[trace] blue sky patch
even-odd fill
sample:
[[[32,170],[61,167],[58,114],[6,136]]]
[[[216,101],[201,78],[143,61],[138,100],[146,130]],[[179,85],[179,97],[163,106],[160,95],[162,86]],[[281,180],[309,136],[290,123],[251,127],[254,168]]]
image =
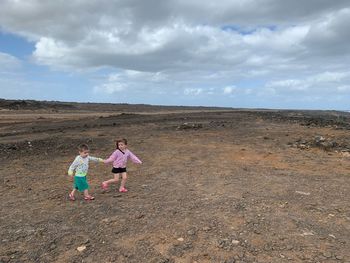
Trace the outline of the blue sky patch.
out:
[[[19,36],[13,34],[5,33],[0,31],[0,52],[9,54],[13,56],[21,59],[25,59],[29,57],[35,49],[35,44],[27,41],[27,40]]]

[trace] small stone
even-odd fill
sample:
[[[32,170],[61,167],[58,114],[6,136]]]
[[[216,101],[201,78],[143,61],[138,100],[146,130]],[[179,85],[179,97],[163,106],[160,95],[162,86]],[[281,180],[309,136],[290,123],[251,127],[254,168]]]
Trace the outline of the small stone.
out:
[[[233,240],[230,242],[234,245],[238,245],[240,242],[237,240]]]
[[[341,152],[342,156],[346,157],[350,157],[350,153],[348,152],[342,152],[342,154]]]
[[[195,235],[195,231],[193,230],[189,230],[188,229],[187,234],[191,236]]]
[[[211,228],[207,226],[205,227],[203,227],[203,231],[206,231],[207,232],[211,230]]]
[[[323,255],[324,256],[327,258],[331,258],[332,256],[333,255],[329,252],[324,252]]]
[[[306,149],[309,147],[307,145],[303,144],[299,144],[296,146],[300,149]]]
[[[261,231],[258,229],[254,229],[254,233],[257,234],[261,234]]]
[[[5,256],[0,258],[0,262],[4,262],[5,263],[10,262],[10,258]]]
[[[183,242],[184,240],[185,239],[181,237],[177,239],[178,241]]]
[[[312,256],[308,254],[303,254],[302,257],[302,259],[307,260],[313,259],[312,258]]]
[[[310,231],[306,231],[304,232],[300,235],[305,236],[312,236],[315,234]]]
[[[52,243],[54,244],[51,244],[50,249],[51,250],[55,249],[57,247],[56,244]]]
[[[136,219],[141,219],[142,218],[146,216],[142,213],[137,213],[135,216]]]
[[[76,249],[80,252],[81,252],[85,250],[86,248],[86,246],[81,246]]]
[[[297,194],[306,195],[307,196],[311,194],[309,192],[295,191]]]
[[[339,255],[336,255],[336,259],[341,260],[343,259],[343,256]]]

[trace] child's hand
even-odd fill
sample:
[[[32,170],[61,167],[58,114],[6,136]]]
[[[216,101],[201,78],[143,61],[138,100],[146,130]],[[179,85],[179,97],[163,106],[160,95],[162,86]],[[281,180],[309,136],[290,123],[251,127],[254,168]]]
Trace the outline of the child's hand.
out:
[[[71,182],[72,180],[73,182],[73,178],[74,178],[71,174],[69,177]]]

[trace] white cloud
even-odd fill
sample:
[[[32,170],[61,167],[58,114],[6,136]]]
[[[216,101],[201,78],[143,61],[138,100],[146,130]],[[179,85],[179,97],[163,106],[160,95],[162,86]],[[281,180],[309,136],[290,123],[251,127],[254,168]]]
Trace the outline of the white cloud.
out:
[[[310,81],[316,84],[316,83],[331,82],[339,82],[343,80],[345,78],[350,76],[350,72],[325,72],[318,74],[315,76],[310,77],[309,81]]]
[[[36,49],[33,55],[38,63],[61,69],[113,67],[128,70],[155,72],[167,70],[187,70],[191,68],[225,70],[232,67],[244,71],[246,67],[256,70],[262,66],[282,68],[301,53],[305,53],[304,38],[312,36],[310,25],[314,32],[323,20],[311,20],[309,24],[305,23],[305,17],[312,19],[318,14],[323,15],[326,11],[335,12],[346,5],[346,1],[340,1],[336,4],[323,3],[312,1],[298,5],[291,1],[247,1],[243,3],[236,1],[222,1],[214,6],[196,1],[167,1],[157,2],[157,12],[151,8],[152,4],[141,1],[130,2],[90,1],[84,4],[79,1],[62,2],[64,1],[44,2],[29,0],[27,1],[4,1],[0,14],[0,22],[4,29],[24,36],[36,42]],[[291,24],[281,23],[280,12],[286,11],[291,20]],[[222,30],[222,26],[239,25],[236,30]],[[335,28],[346,16],[346,12],[342,11],[344,18],[339,22],[333,22]],[[269,25],[281,24],[281,27],[265,27]],[[247,28],[251,28],[249,34],[242,34]]]
[[[186,95],[190,95],[194,96],[199,95],[203,92],[203,89],[199,88],[187,88],[184,90],[184,94]]]
[[[5,70],[12,70],[17,68],[21,66],[21,61],[15,57],[6,53],[4,53],[0,52],[0,71]]]
[[[345,85],[341,86],[338,86],[337,89],[339,92],[350,92],[350,85]]]
[[[308,49],[310,53],[314,53],[316,55],[327,55],[327,59],[330,56],[349,56],[350,47],[348,43],[350,39],[350,32],[347,25],[350,23],[350,5],[347,5],[347,7],[331,12],[320,19],[310,22],[310,29],[308,34],[305,40],[305,45]]]
[[[262,48],[270,50],[273,50],[284,53],[299,52],[302,50],[301,44],[307,34],[309,30],[309,26],[292,26],[284,28],[278,29],[274,29],[262,28],[256,31],[251,34],[244,36],[244,41],[248,44],[254,47],[262,49]]]
[[[267,83],[266,86],[270,88],[286,88],[292,90],[304,90],[308,88],[309,87],[309,83],[306,82],[308,81],[292,79],[290,79],[286,80],[272,81]]]
[[[314,75],[309,76],[304,78],[280,80],[267,82],[265,85],[265,90],[269,90],[273,89],[276,94],[287,94],[291,92],[297,92],[310,93],[310,95],[314,96],[317,94],[322,94],[326,96],[332,96],[337,93],[342,92],[342,93],[349,92],[350,90],[348,85],[338,85],[343,82],[347,84],[350,79],[350,72],[324,72]]]
[[[118,72],[93,81],[94,92],[100,94],[119,94],[126,91],[139,94],[178,94],[194,96],[198,98],[211,97],[234,98],[226,95],[235,93],[235,98],[254,98],[258,93],[262,96],[283,96],[287,97],[301,93],[312,96],[316,93],[329,95],[331,90],[346,93],[349,80],[348,70],[350,62],[350,32],[347,26],[350,22],[350,5],[348,1],[311,0],[303,2],[292,0],[249,0],[245,1],[225,0],[213,3],[196,0],[133,1],[123,0],[118,1],[94,0],[86,2],[78,0],[67,1],[3,0],[0,11],[0,26],[1,30],[24,37],[35,43],[35,50],[32,55],[35,62],[50,68],[71,72],[94,71]],[[20,64],[16,58],[0,53],[0,64],[13,65]],[[243,83],[250,88],[234,89],[231,83]]]
[[[124,82],[123,84],[119,74],[110,74],[107,81],[105,83],[101,83],[101,84],[94,87],[94,91],[95,93],[99,93],[112,94],[124,91],[127,87],[127,86]]]
[[[223,93],[224,94],[232,94],[233,92],[236,88],[235,86],[226,86],[225,88],[224,86]]]
[[[101,85],[97,86],[94,87],[94,91],[97,93],[101,92],[103,93],[112,94],[118,92],[124,91],[126,88],[125,84],[114,82],[112,83],[105,83]]]

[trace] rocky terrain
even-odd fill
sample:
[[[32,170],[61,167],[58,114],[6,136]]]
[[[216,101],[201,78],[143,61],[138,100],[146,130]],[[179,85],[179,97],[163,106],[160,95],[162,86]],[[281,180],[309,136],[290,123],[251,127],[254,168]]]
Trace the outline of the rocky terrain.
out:
[[[0,251],[0,262],[107,262],[196,263],[217,262],[221,263],[248,262],[350,262],[350,117],[348,113],[332,111],[300,111],[254,110],[196,107],[168,107],[144,105],[75,103],[0,100],[0,174],[1,178]],[[78,194],[76,202],[68,201],[68,195],[72,184],[66,172],[77,153],[76,146],[83,142],[89,144],[92,156],[106,158],[114,149],[114,139],[124,137],[128,139],[129,147],[143,162],[141,166],[130,163],[128,167],[129,178],[127,184],[129,192],[120,194],[115,186],[105,193],[100,188],[101,182],[112,176],[108,165],[94,164],[90,166],[88,178],[95,200],[87,202]]]

